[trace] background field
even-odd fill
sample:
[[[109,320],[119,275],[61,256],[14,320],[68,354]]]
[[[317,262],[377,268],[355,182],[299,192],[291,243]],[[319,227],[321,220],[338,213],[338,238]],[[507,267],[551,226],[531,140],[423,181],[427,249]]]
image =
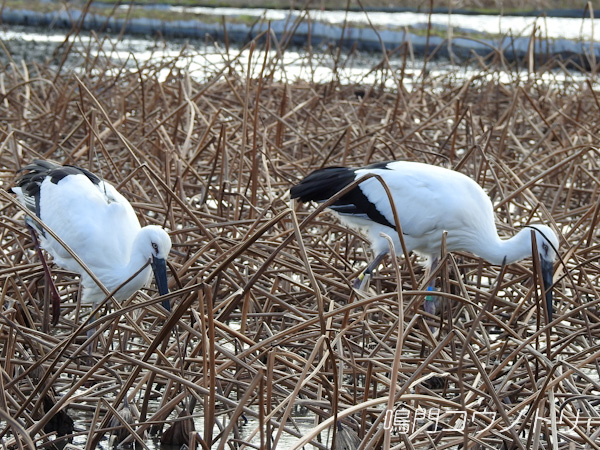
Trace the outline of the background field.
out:
[[[466,10],[483,13],[526,13],[534,11],[544,12],[545,11],[566,9],[583,11],[589,7],[589,2],[582,0],[571,1],[561,0],[537,0],[525,2],[514,0],[465,0],[453,1],[406,0],[401,2],[374,0],[306,0],[302,1],[286,0],[211,0],[199,2],[194,0],[164,0],[160,2],[153,0],[137,0],[134,5],[154,5],[158,3],[162,5],[179,5],[219,7],[298,9],[310,8],[315,9],[368,9],[372,10],[408,8],[424,12],[428,11],[432,8],[437,8],[453,10]],[[63,3],[59,0],[42,1],[38,0],[4,0],[3,5],[7,7],[23,7],[27,9],[42,10],[61,8]],[[105,5],[111,7],[117,5],[128,6],[131,2],[120,0],[102,0],[93,2],[93,7]],[[76,5],[84,6],[87,2],[80,0],[68,2],[71,6]],[[598,5],[591,3],[592,7],[597,9]],[[164,12],[164,8],[158,8]]]
[[[229,0],[225,1],[213,0],[200,2],[188,0],[168,0],[160,3],[187,4],[213,6],[254,7],[265,7],[288,8],[292,6],[301,9],[307,7],[315,8],[344,9],[349,6],[356,8],[364,7],[369,8],[415,8],[428,10],[431,6],[442,8],[465,9],[487,11],[497,11],[503,9],[519,11],[541,10],[571,8],[585,8],[588,2],[581,0],[574,1],[558,0],[537,0],[525,2],[514,0],[448,0],[444,1],[434,0],[410,0],[400,1],[362,0],[358,1],[354,0],[306,0],[302,1],[284,0],[259,0],[255,1],[241,0]],[[135,3],[157,3],[150,0],[142,0]],[[104,0],[105,3],[116,3],[116,1]]]

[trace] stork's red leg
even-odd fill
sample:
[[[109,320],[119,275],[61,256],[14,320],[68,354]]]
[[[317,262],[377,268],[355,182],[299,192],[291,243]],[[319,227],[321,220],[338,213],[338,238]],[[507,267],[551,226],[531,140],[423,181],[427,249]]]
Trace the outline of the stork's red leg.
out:
[[[42,264],[50,291],[52,299],[52,325],[57,325],[60,315],[60,296],[51,276],[50,270],[46,262],[40,247],[39,242],[36,231],[32,226],[28,224],[29,229],[39,258]]]
[[[433,315],[437,315],[440,308],[440,298],[435,295],[426,295],[424,303],[424,310],[429,313]],[[436,256],[431,263],[431,266],[429,270],[429,273],[433,272],[437,266],[438,262],[438,258]],[[435,278],[433,278],[428,285],[427,288],[428,291],[435,291]]]

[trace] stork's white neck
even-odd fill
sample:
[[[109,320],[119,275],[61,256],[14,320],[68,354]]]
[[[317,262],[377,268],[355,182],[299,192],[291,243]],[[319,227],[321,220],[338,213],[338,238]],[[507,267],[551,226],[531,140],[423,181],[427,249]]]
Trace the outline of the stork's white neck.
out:
[[[148,238],[142,234],[143,229],[137,234],[133,243],[129,261],[124,264],[110,267],[110,274],[106,273],[100,278],[106,281],[106,288],[112,291],[129,279],[145,265],[151,259],[145,244]],[[115,298],[119,300],[126,299],[149,282],[152,273],[150,265],[147,265],[137,276],[128,283],[120,288],[115,295]]]
[[[524,259],[532,255],[532,230],[529,228],[524,228],[511,238],[507,239],[502,239],[498,237],[495,239],[487,242],[486,245],[481,245],[474,253],[491,263],[495,265],[510,264]],[[538,236],[537,239],[542,238]]]
[[[135,238],[132,247],[131,256],[127,266],[123,270],[124,275],[128,278],[136,272],[143,266],[148,263],[151,257],[151,252],[150,239],[147,235],[147,231],[145,227],[138,232]],[[143,286],[148,280],[151,274],[151,269],[149,264],[140,275],[142,275],[143,281],[141,284],[137,283],[131,283],[140,285],[134,290],[136,290]]]

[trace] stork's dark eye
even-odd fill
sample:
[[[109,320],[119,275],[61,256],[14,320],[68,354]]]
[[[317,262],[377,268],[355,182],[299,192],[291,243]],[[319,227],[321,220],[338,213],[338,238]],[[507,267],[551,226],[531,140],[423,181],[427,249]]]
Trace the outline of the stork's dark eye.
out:
[[[155,253],[158,254],[158,245],[156,243],[152,242],[152,247]]]
[[[543,249],[546,254],[548,253],[549,247],[547,243],[543,243],[542,246]]]

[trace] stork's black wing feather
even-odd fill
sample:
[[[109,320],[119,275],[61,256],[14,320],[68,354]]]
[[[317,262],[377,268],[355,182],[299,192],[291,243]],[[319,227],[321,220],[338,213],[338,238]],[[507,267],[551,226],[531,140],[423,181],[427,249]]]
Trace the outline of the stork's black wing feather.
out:
[[[327,200],[355,180],[355,174],[354,169],[343,167],[326,167],[328,168],[319,169],[306,176],[300,183],[290,188],[291,198],[297,198],[302,202],[310,202],[308,201],[322,202]]]
[[[24,172],[17,181],[17,186],[21,187],[25,200],[25,204],[30,211],[36,214],[40,218],[40,189],[41,185],[46,178],[50,178],[51,182],[56,184],[68,175],[83,174],[93,183],[97,185],[100,183],[101,179],[86,169],[71,165],[60,165],[50,161],[44,160],[34,160],[33,162],[21,168],[18,173]]]
[[[341,167],[329,167],[314,171],[290,189],[291,198],[296,198],[303,202],[313,201],[318,202],[323,202],[330,198],[356,180],[356,169]],[[387,220],[365,194],[359,185],[334,202],[329,208],[341,214],[365,217],[375,222],[395,229],[394,225]],[[368,168],[386,168],[387,162],[365,167]]]

